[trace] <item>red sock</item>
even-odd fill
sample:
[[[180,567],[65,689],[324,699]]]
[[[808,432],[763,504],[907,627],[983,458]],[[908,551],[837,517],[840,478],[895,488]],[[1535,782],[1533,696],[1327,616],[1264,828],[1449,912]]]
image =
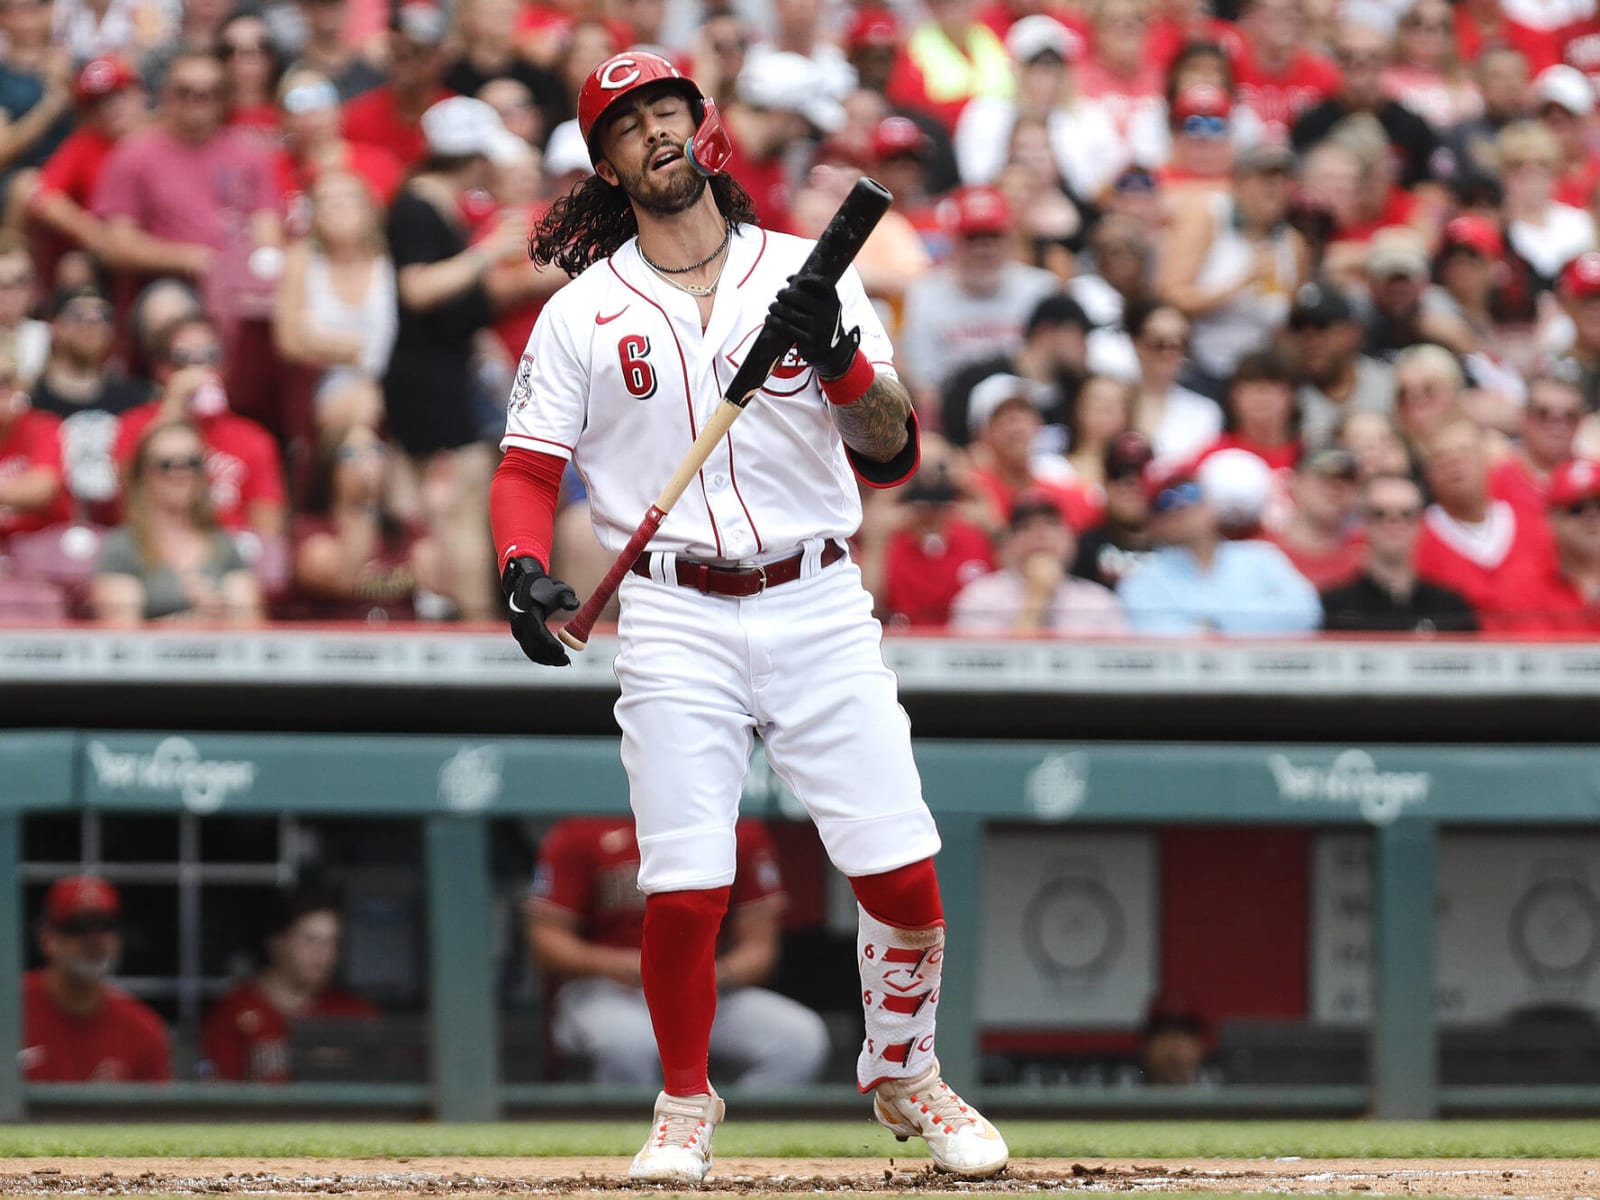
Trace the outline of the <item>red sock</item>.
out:
[[[850,882],[858,901],[867,912],[883,923],[903,929],[925,929],[941,923],[943,919],[942,902],[933,860],[929,858],[877,875],[851,877]]]
[[[717,1002],[715,970],[716,939],[729,902],[730,887],[659,893],[647,896],[641,963],[642,982],[661,1058],[665,1091],[671,1095],[690,1096],[709,1094],[708,1061],[710,1036]]]

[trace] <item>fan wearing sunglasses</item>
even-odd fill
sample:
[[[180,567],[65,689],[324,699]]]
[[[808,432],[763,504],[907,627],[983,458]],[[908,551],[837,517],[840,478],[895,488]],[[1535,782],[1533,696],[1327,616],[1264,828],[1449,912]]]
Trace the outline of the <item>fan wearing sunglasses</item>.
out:
[[[18,1059],[29,1082],[164,1082],[171,1078],[168,1036],[159,1017],[147,1006],[107,981],[121,957],[120,898],[113,884],[94,876],[73,876],[56,880],[48,890],[38,941],[46,965],[28,972],[23,979],[23,1048]]]
[[[110,626],[131,627],[154,621],[182,621],[213,625],[250,626],[261,621],[261,598],[257,583],[231,538],[219,527],[210,500],[206,472],[206,451],[198,429],[183,422],[153,424],[139,441],[124,488],[127,523],[106,537],[91,588],[91,602],[97,620]]]
[[[1209,83],[1187,86],[1176,95],[1170,110],[1171,159],[1160,175],[1163,188],[1171,193],[1175,188],[1187,195],[1227,191],[1233,159],[1233,101],[1226,91]]]
[[[263,426],[231,410],[223,378],[225,362],[218,328],[205,316],[191,315],[174,320],[156,336],[152,353],[152,375],[160,391],[156,398],[121,415],[112,455],[125,471],[144,432],[157,423],[192,422],[206,446],[205,473],[211,484],[210,500],[219,524],[231,531],[248,530],[265,541],[282,537],[286,524],[286,499],[281,462],[276,443]]]
[[[1324,630],[1352,632],[1471,632],[1477,628],[1477,620],[1467,601],[1457,592],[1419,578],[1414,555],[1422,526],[1424,503],[1422,489],[1410,475],[1379,474],[1363,483],[1357,509],[1366,538],[1362,571],[1352,582],[1323,592]]]

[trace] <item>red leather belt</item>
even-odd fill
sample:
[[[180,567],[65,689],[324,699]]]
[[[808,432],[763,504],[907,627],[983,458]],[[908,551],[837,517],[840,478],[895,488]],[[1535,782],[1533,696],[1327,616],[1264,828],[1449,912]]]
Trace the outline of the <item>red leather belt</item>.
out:
[[[676,560],[676,580],[679,586],[694,588],[705,594],[742,598],[758,595],[768,588],[796,580],[800,577],[804,555],[803,550],[789,557],[765,564],[742,567],[727,567],[681,558]],[[846,557],[846,549],[840,542],[829,540],[823,548],[820,559],[821,568],[830,566]],[[652,579],[648,552],[636,559],[631,569],[634,574]]]

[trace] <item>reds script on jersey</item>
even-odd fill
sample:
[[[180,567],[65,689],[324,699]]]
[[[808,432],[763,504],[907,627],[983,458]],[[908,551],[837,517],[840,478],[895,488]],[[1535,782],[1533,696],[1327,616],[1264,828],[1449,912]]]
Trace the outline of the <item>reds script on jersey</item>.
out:
[[[634,239],[554,294],[540,315],[522,357],[511,395],[502,450],[515,447],[571,459],[587,483],[596,534],[613,554],[620,551],[692,443],[754,341],[774,296],[801,266],[813,242],[744,225],[734,233],[709,322],[703,332],[696,299],[659,279],[640,258]],[[855,477],[813,370],[791,350],[670,513],[650,547],[698,558],[759,559],[820,537],[848,538],[860,524],[861,508]],[[893,377],[891,344],[853,268],[839,282],[843,327],[860,326],[862,350],[880,373]]]

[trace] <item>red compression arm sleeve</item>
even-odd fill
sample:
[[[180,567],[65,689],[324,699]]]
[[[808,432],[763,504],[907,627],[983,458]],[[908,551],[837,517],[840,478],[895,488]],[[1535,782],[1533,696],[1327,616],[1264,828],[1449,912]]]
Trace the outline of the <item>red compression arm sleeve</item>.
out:
[[[565,460],[555,456],[514,447],[507,451],[495,473],[490,489],[490,515],[500,570],[513,557],[534,556],[548,571],[553,537],[553,525]]]

